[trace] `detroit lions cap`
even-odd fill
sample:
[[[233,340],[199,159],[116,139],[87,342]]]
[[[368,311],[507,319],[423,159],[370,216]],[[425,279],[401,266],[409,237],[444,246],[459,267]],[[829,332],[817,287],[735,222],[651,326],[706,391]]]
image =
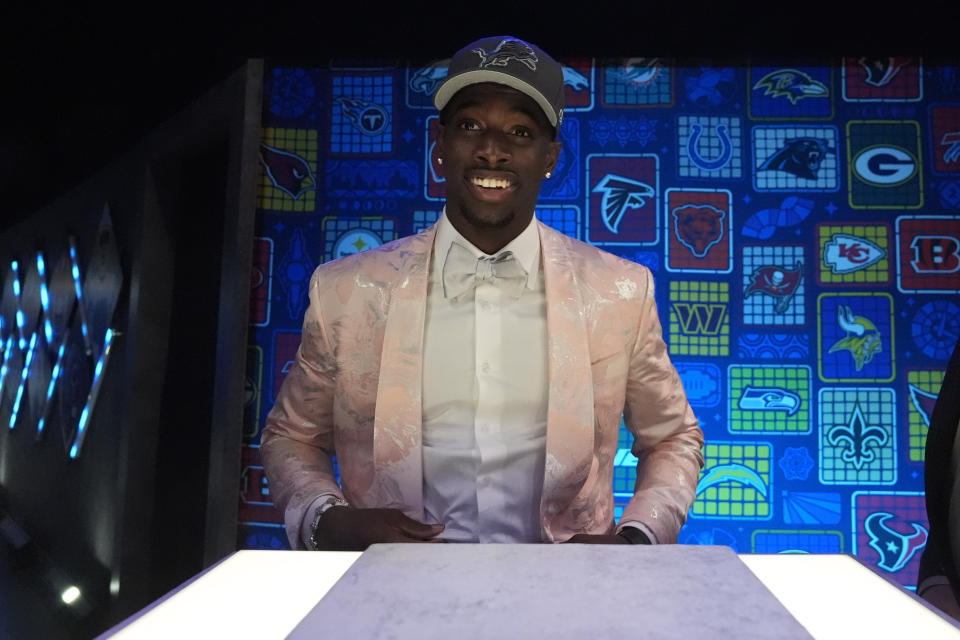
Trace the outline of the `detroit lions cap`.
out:
[[[531,97],[542,109],[551,125],[558,129],[562,121],[564,102],[563,74],[561,65],[535,45],[510,36],[492,36],[475,41],[459,51],[451,58],[447,78],[434,93],[434,104],[438,110],[442,110],[457,91],[469,85],[488,82],[506,85]]]

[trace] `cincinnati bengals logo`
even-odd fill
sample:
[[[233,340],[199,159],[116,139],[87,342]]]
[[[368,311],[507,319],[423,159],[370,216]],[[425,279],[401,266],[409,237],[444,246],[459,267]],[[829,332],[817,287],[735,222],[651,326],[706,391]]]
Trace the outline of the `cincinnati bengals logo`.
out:
[[[727,213],[711,205],[686,205],[674,208],[671,212],[674,220],[674,230],[679,241],[690,250],[698,258],[704,257],[712,246],[721,240],[723,236],[723,221]]]
[[[914,238],[910,245],[914,256],[910,263],[912,268],[918,273],[935,273],[940,274],[957,272],[960,268],[960,240],[952,236],[919,235]]]

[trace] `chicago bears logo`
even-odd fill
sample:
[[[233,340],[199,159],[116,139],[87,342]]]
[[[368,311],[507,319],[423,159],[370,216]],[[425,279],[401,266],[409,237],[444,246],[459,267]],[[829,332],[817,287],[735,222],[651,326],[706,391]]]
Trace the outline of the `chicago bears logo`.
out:
[[[916,273],[934,273],[941,274],[957,272],[960,268],[960,241],[954,236],[918,235],[911,242],[910,247],[913,251],[913,260],[909,263]]]
[[[656,196],[655,190],[648,184],[612,174],[608,174],[594,187],[593,192],[602,194],[602,219],[605,227],[613,233],[617,233],[619,225],[628,209],[634,209],[643,207],[647,199]]]
[[[849,305],[838,305],[838,325],[848,334],[831,346],[828,353],[844,350],[849,351],[854,358],[856,370],[860,371],[882,348],[881,337],[876,325],[864,316],[856,316]]]
[[[273,185],[296,200],[305,192],[316,188],[316,181],[308,163],[299,155],[261,144],[259,156],[267,174]]]
[[[928,532],[926,528],[914,522],[909,523],[913,530],[912,534],[902,534],[890,528],[886,522],[893,518],[893,514],[886,512],[876,512],[868,516],[864,523],[865,529],[870,539],[869,545],[880,554],[880,560],[877,565],[889,572],[894,572],[904,568],[917,551],[924,547],[928,538]]]
[[[472,52],[477,54],[481,59],[479,67],[484,68],[493,66],[505,67],[513,60],[526,66],[531,71],[536,71],[538,56],[529,44],[520,40],[507,38],[501,41],[493,51],[488,52],[481,48],[472,49]]]
[[[813,180],[817,180],[817,173],[826,155],[834,153],[827,140],[807,137],[786,140],[786,145],[764,161],[758,170],[778,170],[790,173],[798,177]]]
[[[707,254],[709,248],[721,240],[723,236],[723,223],[726,213],[718,208],[708,205],[687,205],[675,208],[671,211],[674,221],[674,227],[676,235],[680,242],[692,251],[696,257],[701,258]]]
[[[798,260],[793,270],[782,267],[769,265],[760,267],[750,276],[751,281],[744,293],[745,299],[756,293],[765,294],[775,299],[774,311],[779,314],[785,313],[798,289],[803,277],[803,263]]]
[[[794,69],[781,69],[767,74],[754,85],[753,90],[764,89],[764,95],[775,98],[784,97],[794,105],[803,98],[820,97],[827,97],[829,93],[828,88],[822,83],[811,78],[807,73]]]

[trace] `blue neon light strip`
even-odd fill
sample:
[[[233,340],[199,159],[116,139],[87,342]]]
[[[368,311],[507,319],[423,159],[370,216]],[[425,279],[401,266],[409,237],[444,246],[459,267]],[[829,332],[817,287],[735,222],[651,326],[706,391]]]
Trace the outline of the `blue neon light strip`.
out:
[[[39,440],[42,435],[52,396],[54,392],[60,373],[66,346],[66,335],[58,351],[56,360],[48,387],[44,407],[44,412],[39,421],[37,427],[36,439]]]
[[[8,337],[4,350],[2,366],[0,364],[0,398],[3,398],[3,390],[6,382],[7,374],[9,370],[9,361],[12,354],[14,343],[14,336],[12,335]]]
[[[21,294],[21,287],[19,271],[19,263],[16,261],[12,261],[11,268],[14,278],[13,283],[14,293],[17,303],[16,319],[19,336],[19,345],[21,350],[26,349],[26,338],[24,334],[25,317],[22,311],[20,298]]]
[[[90,415],[97,398],[102,382],[102,373],[111,351],[114,337],[113,329],[108,329],[104,339],[104,347],[101,355],[97,362],[91,387],[86,404],[80,418],[76,435],[72,446],[69,452],[69,457],[74,460],[79,456],[87,430]]]
[[[21,373],[21,378],[9,423],[9,429],[13,429],[17,419],[32,360],[37,340],[37,335],[35,332],[31,338],[24,366]]]
[[[46,339],[48,345],[53,342],[53,330],[51,321],[49,315],[49,294],[46,281],[45,264],[43,257],[42,252],[37,252],[37,266],[40,279],[40,290],[41,300],[44,317],[44,331]]]
[[[81,325],[82,333],[85,345],[86,351],[88,355],[93,353],[92,346],[88,333],[88,328],[84,309],[80,276],[80,271],[78,263],[76,245],[74,238],[70,236],[69,240],[70,248],[69,252],[72,264],[71,272],[74,282]]]

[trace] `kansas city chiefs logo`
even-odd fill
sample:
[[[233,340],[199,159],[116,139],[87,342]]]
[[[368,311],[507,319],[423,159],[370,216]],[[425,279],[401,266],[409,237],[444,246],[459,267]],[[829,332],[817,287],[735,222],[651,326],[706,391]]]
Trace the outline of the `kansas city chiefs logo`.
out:
[[[674,219],[674,225],[677,238],[685,246],[690,249],[696,257],[701,258],[707,254],[709,248],[721,240],[723,236],[723,223],[726,213],[718,208],[708,205],[686,205],[672,209],[671,213]]]
[[[845,274],[860,270],[875,264],[887,255],[886,251],[872,242],[863,238],[847,234],[834,234],[832,238],[824,247],[824,263],[831,267],[833,274]]]

